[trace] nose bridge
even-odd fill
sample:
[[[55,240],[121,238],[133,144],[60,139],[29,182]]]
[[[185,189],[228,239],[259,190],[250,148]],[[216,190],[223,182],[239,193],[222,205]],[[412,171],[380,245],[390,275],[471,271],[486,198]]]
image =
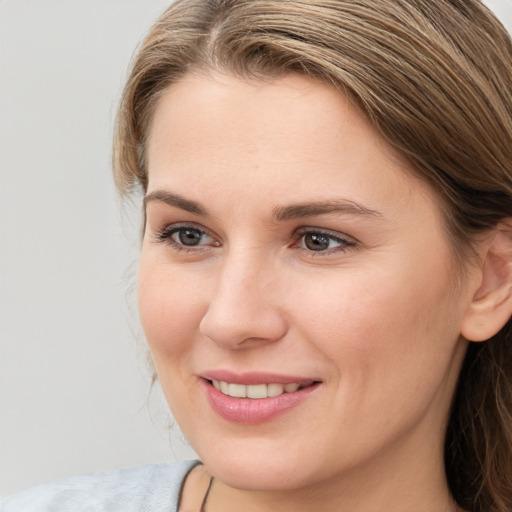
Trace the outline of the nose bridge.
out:
[[[235,294],[242,293],[243,295],[246,290],[252,290],[254,298],[258,296],[260,291],[264,292],[267,287],[268,282],[272,273],[272,262],[256,247],[248,246],[248,247],[233,251],[226,257],[219,275],[217,286],[219,293]]]
[[[276,303],[277,279],[274,262],[257,248],[246,247],[230,250],[223,259],[219,269],[217,279],[213,288],[208,309],[201,322],[200,328],[202,333],[216,343],[227,348],[237,348],[252,345],[256,342],[265,342],[274,341],[282,337],[286,331],[286,323]]]

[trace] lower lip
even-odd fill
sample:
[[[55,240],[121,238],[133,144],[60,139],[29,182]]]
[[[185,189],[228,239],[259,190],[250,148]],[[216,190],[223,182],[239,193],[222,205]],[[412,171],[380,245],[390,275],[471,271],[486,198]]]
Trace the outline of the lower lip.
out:
[[[234,423],[253,424],[262,423],[271,420],[303,402],[314,391],[320,386],[319,382],[294,392],[284,393],[276,397],[271,397],[262,399],[236,398],[226,395],[214,388],[210,382],[202,379],[203,386],[206,392],[209,403],[213,410],[224,419]]]

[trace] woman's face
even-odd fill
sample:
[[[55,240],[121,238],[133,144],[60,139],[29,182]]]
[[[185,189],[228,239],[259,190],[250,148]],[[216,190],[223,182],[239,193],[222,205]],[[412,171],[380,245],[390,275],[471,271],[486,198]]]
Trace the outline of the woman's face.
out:
[[[363,470],[393,471],[416,464],[419,473],[442,462],[442,446],[449,405],[466,345],[460,338],[460,325],[472,295],[471,287],[459,282],[441,216],[429,187],[413,176],[407,165],[344,96],[328,86],[308,78],[292,75],[270,82],[250,82],[227,76],[190,75],[167,91],[157,107],[148,144],[149,185],[146,200],[147,220],[140,263],[139,298],[142,322],[163,391],[180,426],[203,461],[219,479],[237,488],[270,490],[302,487]]]

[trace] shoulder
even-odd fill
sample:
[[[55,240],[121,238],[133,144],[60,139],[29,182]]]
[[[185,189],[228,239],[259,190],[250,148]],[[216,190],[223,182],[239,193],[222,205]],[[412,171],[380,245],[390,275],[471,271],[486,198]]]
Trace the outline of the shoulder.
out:
[[[133,512],[137,511],[172,512],[176,510],[183,481],[192,468],[197,465],[199,461],[187,461],[183,462],[159,464],[123,469],[64,479],[37,486],[17,493],[0,501],[0,512]]]

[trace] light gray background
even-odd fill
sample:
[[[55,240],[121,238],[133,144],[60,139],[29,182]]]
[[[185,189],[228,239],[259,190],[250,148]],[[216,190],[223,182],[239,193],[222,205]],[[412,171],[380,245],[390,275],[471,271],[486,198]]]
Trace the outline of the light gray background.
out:
[[[139,230],[138,215],[120,212],[111,178],[110,161],[113,118],[129,61],[136,46],[153,21],[170,2],[165,0],[3,0],[0,4],[0,280],[0,496],[53,478],[190,456],[175,429],[169,443],[169,420],[156,394],[148,405],[149,382],[141,336],[137,337],[138,327],[133,297]]]
[[[161,395],[154,392],[149,400],[149,381],[133,296],[138,245],[138,207],[120,213],[111,179],[110,161],[113,118],[130,57],[139,40],[170,0],[0,0],[0,496],[55,478],[132,465],[194,457],[176,428],[168,430],[169,420]],[[510,0],[487,1],[508,26],[512,28],[512,4]]]

